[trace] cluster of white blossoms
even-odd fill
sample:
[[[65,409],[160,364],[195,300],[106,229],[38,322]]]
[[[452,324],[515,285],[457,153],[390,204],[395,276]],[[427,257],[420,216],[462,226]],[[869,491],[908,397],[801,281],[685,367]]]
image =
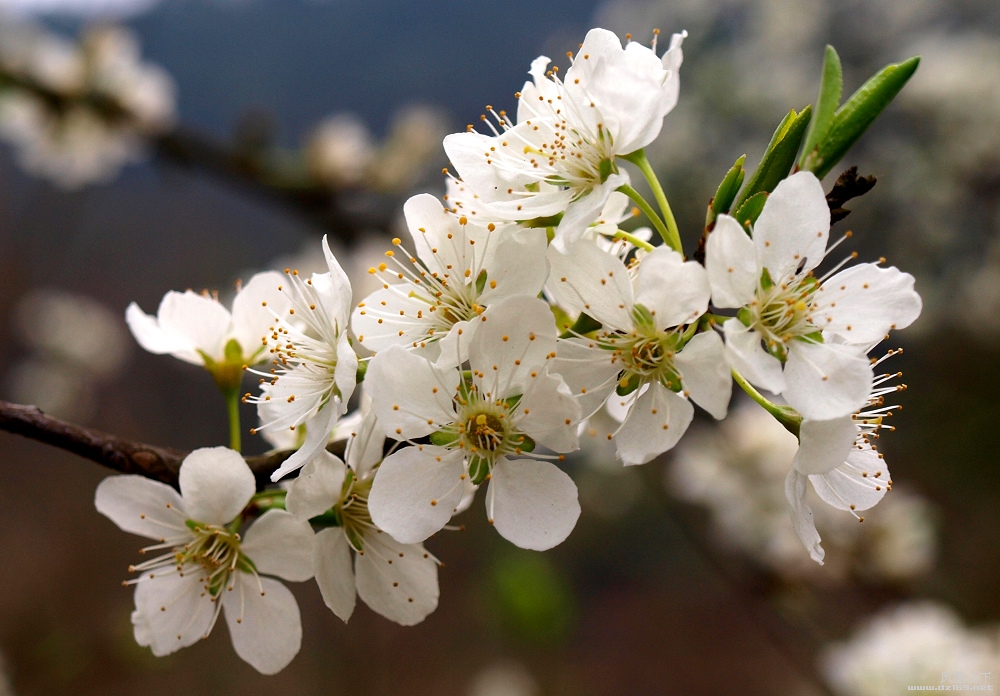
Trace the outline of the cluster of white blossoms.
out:
[[[232,449],[198,450],[181,467],[181,497],[168,487],[125,476],[102,484],[97,506],[126,530],[153,537],[167,555],[137,566],[135,637],[162,655],[208,633],[223,604],[238,653],[263,672],[280,668],[294,655],[300,630],[294,608],[270,573],[293,581],[316,577],[326,604],[346,621],[359,597],[376,612],[402,624],[418,623],[437,607],[437,560],[420,545],[479,497],[499,535],[525,549],[548,550],[569,537],[580,514],[577,487],[559,463],[579,446],[579,432],[600,408],[618,413],[621,424],[608,434],[623,465],[644,465],[679,443],[699,407],[718,420],[726,417],[734,380],[800,438],[785,486],[795,530],[816,562],[824,555],[805,494],[807,480],[831,506],[852,512],[872,507],[892,485],[876,445],[891,390],[866,353],[890,331],[914,322],[922,308],[910,275],[871,263],[814,273],[829,252],[830,212],[821,184],[811,171],[799,171],[775,184],[755,217],[717,216],[703,262],[686,259],[666,199],[643,154],[677,100],[684,33],[674,35],[665,54],[597,28],[589,33],[562,79],[544,56],[533,63],[513,119],[489,108],[491,134],[468,132],[446,136],[444,146],[455,167],[445,204],[427,193],[410,198],[404,209],[409,240],[395,239],[383,262],[369,270],[382,286],[366,297],[354,298],[349,280],[324,240],[326,273],[259,274],[235,297],[231,313],[212,294],[167,293],[155,319],[130,306],[128,323],[143,347],[207,367],[230,404]],[[238,398],[259,408],[259,431],[291,450],[270,477],[281,486],[254,493],[253,478],[239,460]],[[631,186],[626,164],[637,166],[653,187],[663,218]],[[647,231],[625,232],[618,224],[641,211],[649,217],[664,243],[652,245]],[[259,376],[259,392],[238,394],[243,369]],[[346,463],[330,453],[332,440],[347,438]],[[788,405],[769,402],[756,388],[781,396]],[[281,600],[290,614],[277,618]]]

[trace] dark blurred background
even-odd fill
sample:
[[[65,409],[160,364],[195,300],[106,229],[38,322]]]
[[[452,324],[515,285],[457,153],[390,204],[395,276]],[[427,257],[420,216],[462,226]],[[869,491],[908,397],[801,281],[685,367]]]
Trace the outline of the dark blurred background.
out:
[[[169,289],[228,289],[260,268],[313,265],[325,232],[360,285],[367,259],[385,248],[407,195],[425,190],[443,194],[441,135],[477,122],[485,104],[511,109],[532,58],[544,52],[562,65],[592,25],[648,41],[653,30],[688,31],[680,101],[651,152],[690,250],[699,235],[708,198],[736,156],[755,166],[783,113],[814,101],[825,43],[836,45],[844,64],[845,97],[881,66],[920,53],[924,61],[911,83],[842,163],[880,180],[835,230],[854,230],[849,245],[866,261],[882,256],[915,276],[926,307],[918,323],[883,346],[906,348],[886,364],[910,385],[882,445],[896,489],[859,524],[845,513],[816,510],[828,564],[814,567],[792,533],[781,486],[795,447],[734,399],[734,416],[718,428],[702,415],[678,452],[626,472],[595,442],[568,464],[580,488],[584,515],[568,541],[545,555],[518,550],[487,528],[477,502],[461,519],[467,531],[440,533],[427,544],[442,561],[440,608],[418,627],[400,628],[361,606],[346,627],[325,608],[313,583],[296,586],[306,632],[301,653],[281,675],[263,678],[236,657],[220,624],[208,641],[161,660],[134,644],[129,619],[133,593],[120,584],[141,543],[93,511],[93,489],[107,471],[54,449],[0,433],[6,484],[0,487],[0,647],[11,694],[449,694],[477,696],[628,694],[895,694],[956,668],[903,624],[884,664],[900,659],[913,669],[881,681],[842,655],[886,609],[931,601],[954,623],[945,637],[984,671],[1000,670],[1000,599],[993,583],[1000,566],[1000,429],[996,428],[1000,359],[1000,5],[993,0],[763,0],[585,0],[571,3],[350,0],[167,0],[139,3],[6,0],[2,43],[33,28],[72,40],[86,27],[114,22],[137,36],[144,61],[163,67],[176,86],[176,113],[133,137],[134,152],[89,182],[26,174],[23,131],[1,130],[0,215],[0,398],[39,405],[55,415],[134,439],[184,449],[226,442],[225,409],[208,375],[175,359],[146,354],[133,344],[121,317],[133,299],[150,313]],[[178,131],[236,159],[181,158],[155,138]],[[355,228],[344,234],[316,209],[333,205]],[[316,194],[317,180],[338,192],[334,203]],[[264,452],[267,443],[250,438],[246,452]]]

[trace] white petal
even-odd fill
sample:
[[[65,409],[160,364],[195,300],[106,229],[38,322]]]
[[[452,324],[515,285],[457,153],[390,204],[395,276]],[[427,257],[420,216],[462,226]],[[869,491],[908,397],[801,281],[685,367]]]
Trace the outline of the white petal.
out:
[[[385,459],[377,471],[369,497],[369,510],[375,524],[402,543],[418,543],[441,529],[448,521],[461,500],[464,492],[464,481],[467,477],[463,467],[464,453],[460,450],[450,451],[442,447],[419,445],[404,448]]]
[[[128,307],[126,311],[126,321],[134,337],[141,347],[154,354],[170,354],[180,359],[193,364],[204,365],[204,360],[197,352],[191,339],[187,337],[162,328],[156,318],[145,314],[134,301]]]
[[[401,544],[386,533],[374,530],[365,534],[363,540],[363,552],[358,555],[355,562],[358,595],[373,610],[388,619],[405,626],[416,625],[437,608],[439,594],[437,562],[424,549],[421,544]]]
[[[319,282],[315,273],[313,283],[323,307],[334,320],[339,331],[345,332],[347,327],[352,303],[352,291],[349,279],[330,249],[326,234],[321,241],[329,270],[329,274],[318,274],[324,276],[323,282]]]
[[[303,467],[298,476],[289,484],[285,502],[287,510],[301,520],[306,520],[324,513],[340,501],[347,468],[338,457],[323,449]]]
[[[429,359],[433,354],[430,350],[436,347],[437,355],[433,364],[437,370],[446,370],[457,367],[468,359],[471,342],[480,325],[475,319],[467,321],[460,321],[453,324],[446,335],[435,343],[430,344],[426,354]]]
[[[474,322],[478,327],[470,348],[470,368],[485,374],[477,380],[485,391],[485,395],[494,399],[503,398],[522,393],[532,380],[531,373],[538,374],[546,362],[548,356],[556,351],[556,334],[554,317],[547,303],[536,297],[510,297],[491,307]]]
[[[508,296],[525,296],[536,297],[543,287],[548,274],[548,265],[546,259],[546,237],[543,230],[535,229],[520,229],[507,232],[497,240],[500,232],[495,232],[491,243],[495,245],[494,252],[484,262],[484,267],[487,272],[487,282],[481,295],[482,302],[489,306]]]
[[[316,582],[326,605],[335,615],[346,623],[352,615],[356,601],[355,578],[349,542],[342,528],[326,528],[317,533],[314,560]]]
[[[493,468],[486,498],[488,517],[502,536],[521,548],[536,550],[548,550],[565,540],[573,529],[580,514],[577,488],[570,477],[551,463],[528,459],[508,460],[502,457]]]
[[[786,380],[779,360],[765,351],[762,345],[760,334],[747,328],[738,319],[734,318],[725,322],[723,326],[726,342],[726,352],[732,367],[755,386],[775,394],[782,393],[786,387]]]
[[[683,61],[682,42],[688,35],[686,31],[672,34],[668,51],[663,54],[661,61],[662,65],[669,73],[663,85],[664,98],[670,105],[671,110],[677,101],[679,92],[679,70]]]
[[[398,440],[422,437],[453,421],[455,417],[452,399],[459,384],[459,373],[456,369],[438,370],[425,359],[415,355],[396,345],[379,353],[370,361],[366,377],[366,388],[372,399],[372,410],[387,435]]]
[[[832,506],[841,510],[862,511],[871,508],[885,496],[890,478],[888,468],[879,456],[877,451],[866,445],[851,449],[843,464],[824,474],[809,477],[819,497]]]
[[[784,372],[786,387],[782,394],[791,406],[805,418],[811,420],[829,420],[857,412],[867,401],[871,392],[873,378],[871,364],[865,355],[857,348],[829,343],[814,343],[802,341],[792,341],[789,347],[789,355]]]
[[[593,187],[589,192],[575,200],[567,207],[557,228],[553,244],[558,250],[562,251],[566,249],[567,245],[581,239],[588,226],[594,222],[600,215],[612,192],[621,186],[629,183],[629,176],[623,172],[610,175],[602,184]]]
[[[428,332],[433,325],[429,319],[417,319],[418,312],[427,317],[427,303],[409,295],[414,286],[406,283],[402,283],[381,289],[367,296],[352,313],[351,326],[362,344],[371,351],[378,352],[394,345],[410,347],[415,341],[424,341]]]
[[[694,335],[679,354],[674,357],[674,363],[680,372],[682,384],[687,396],[717,419],[725,418],[732,391],[732,376],[723,341],[714,330]]]
[[[557,357],[550,362],[549,369],[551,373],[560,375],[568,385],[581,407],[581,418],[587,418],[600,408],[617,385],[617,378],[622,366],[616,361],[612,351],[602,349],[588,339],[572,339],[560,339],[557,344]]]
[[[792,464],[802,474],[824,474],[841,465],[854,444],[858,430],[851,416],[844,417],[823,421],[805,420],[801,423],[799,437],[800,445]]]
[[[753,237],[760,265],[768,270],[774,282],[778,282],[787,274],[803,264],[803,271],[811,270],[823,259],[829,235],[830,213],[821,184],[812,172],[801,171],[780,182],[768,199],[753,229]]]
[[[631,330],[633,326],[631,311],[633,304],[632,284],[624,264],[617,258],[600,249],[595,242],[582,238],[568,247],[564,254],[551,247],[548,254],[551,269],[548,286],[559,305],[572,312],[584,312],[606,325],[610,329]]]
[[[313,577],[313,549],[315,542],[315,535],[308,521],[298,519],[288,511],[273,509],[266,512],[250,526],[241,549],[254,564],[258,572],[279,577],[291,581],[303,582]]]
[[[357,355],[350,343],[348,333],[345,329],[340,335],[337,344],[337,361],[334,371],[334,381],[339,392],[337,407],[337,413],[338,417],[346,412],[347,405],[357,385],[357,378],[358,360]]]
[[[256,490],[254,475],[240,453],[225,447],[195,449],[183,460],[179,473],[179,484],[185,510],[190,519],[208,524],[225,525],[239,515]]]
[[[189,535],[189,531],[185,526],[186,517],[181,496],[169,485],[137,475],[121,475],[105,478],[98,486],[95,495],[95,506],[97,511],[109,518],[124,531],[157,540]]]
[[[761,272],[756,262],[754,244],[750,237],[732,217],[720,214],[706,244],[705,266],[711,286],[712,302],[717,308],[737,308],[745,306],[752,301]]]
[[[656,328],[661,331],[683,324],[691,323],[706,312],[711,292],[706,271],[701,265],[693,261],[685,262],[679,252],[660,246],[642,258],[636,280],[635,303],[641,304],[651,311]]]
[[[820,544],[821,540],[815,525],[813,512],[806,499],[806,486],[807,476],[791,468],[785,482],[785,491],[786,497],[791,507],[791,519],[794,530],[814,561],[822,565],[825,553]]]
[[[577,425],[581,417],[581,410],[570,389],[560,377],[546,373],[538,373],[537,377],[531,379],[531,383],[525,391],[512,418],[519,430],[526,433],[540,444],[556,452],[567,452],[577,449],[579,445]]]
[[[215,612],[215,604],[209,594],[204,591],[201,567],[188,565],[183,568],[183,576],[171,568],[157,573],[143,573],[136,586],[135,596],[136,610],[132,616],[137,642],[141,645],[148,645],[155,656],[164,656],[191,645],[206,636],[211,629]]]
[[[465,258],[467,253],[464,247],[466,236],[457,218],[449,213],[435,197],[427,193],[416,195],[408,199],[404,205],[404,213],[409,230],[414,242],[416,254],[432,272],[442,273],[447,270],[456,275],[467,267]]]
[[[230,313],[217,301],[190,291],[182,293],[172,291],[165,295],[158,309],[158,325],[166,332],[185,336],[191,341],[193,348],[202,351],[215,361],[222,361],[224,357],[223,348],[230,329],[231,321]]]
[[[276,321],[275,316],[283,316],[287,315],[290,304],[285,294],[277,289],[285,282],[284,274],[273,271],[255,274],[234,298],[232,308],[232,327],[231,334],[239,343],[246,358],[261,353],[259,359],[263,359],[266,353],[262,351],[264,338]]]
[[[821,306],[812,320],[826,332],[836,333],[849,343],[866,345],[880,341],[892,329],[906,328],[919,316],[922,306],[921,298],[914,290],[914,277],[895,268],[881,268],[874,264],[859,264],[838,273],[825,282],[816,298]]]
[[[346,446],[345,455],[346,462],[359,478],[365,478],[374,465],[378,464],[383,458],[384,445],[386,437],[374,414],[370,410],[370,398],[366,392],[362,398],[362,406],[363,416],[359,424],[351,434]]]
[[[238,656],[264,675],[276,674],[288,665],[299,651],[301,644],[302,632],[299,608],[293,595],[281,582],[267,577],[256,578],[248,573],[236,572],[228,585],[221,593],[225,616],[234,648]]]
[[[635,465],[647,463],[660,454],[672,448],[685,433],[693,418],[694,408],[688,400],[657,383],[653,383],[634,403],[621,427],[615,435],[617,455],[625,465]]]
[[[337,421],[341,403],[335,399],[331,399],[315,414],[304,422],[306,434],[302,444],[296,452],[282,462],[281,466],[271,474],[271,481],[277,481],[293,471],[298,470],[324,450],[330,439],[331,433]]]

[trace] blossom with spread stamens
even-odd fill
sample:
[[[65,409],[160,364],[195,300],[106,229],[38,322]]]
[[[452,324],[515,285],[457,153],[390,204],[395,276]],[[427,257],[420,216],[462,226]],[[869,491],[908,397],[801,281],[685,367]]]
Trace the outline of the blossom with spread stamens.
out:
[[[241,513],[255,492],[255,477],[239,453],[223,447],[197,449],[185,458],[179,472],[180,494],[171,486],[136,475],[110,476],[96,488],[95,507],[125,531],[156,540],[141,552],[164,551],[162,555],[129,568],[142,576],[125,584],[135,584],[136,608],[131,617],[137,642],[160,656],[167,655],[208,636],[223,608],[236,653],[263,674],[273,674],[284,668],[298,652],[301,641],[301,623],[297,603],[288,588],[267,574],[293,581],[304,581],[312,577],[314,534],[309,524],[280,509],[266,512],[241,536]]]
[[[470,374],[467,378],[459,368],[440,369],[423,358],[396,346],[374,356],[365,381],[372,398],[372,408],[387,435],[401,441],[430,436],[430,444],[414,444],[387,457],[378,469],[368,500],[373,522],[402,543],[418,543],[444,527],[463,498],[469,478],[476,485],[489,480],[486,502],[488,516],[500,534],[522,548],[545,550],[562,542],[574,527],[580,511],[575,483],[549,460],[563,457],[535,453],[536,444],[557,452],[569,452],[578,446],[576,427],[581,412],[564,381],[545,368],[555,355],[556,339],[553,317],[546,303],[540,299],[514,297],[490,308],[477,321],[482,322],[470,347]]]
[[[395,345],[418,351],[442,367],[458,365],[468,358],[468,348],[476,330],[478,317],[491,305],[511,296],[535,297],[541,291],[547,274],[545,231],[525,229],[500,230],[494,223],[474,224],[464,216],[453,216],[430,194],[411,197],[403,208],[415,249],[415,256],[407,254],[398,239],[393,241],[401,253],[389,250],[387,262],[369,270],[383,281],[383,287],[365,298],[353,311],[352,327],[362,345],[376,352]]]
[[[587,314],[603,324],[595,336],[561,340],[553,369],[565,379],[579,399],[585,416],[591,415],[608,399],[620,401],[627,414],[614,436],[618,458],[626,465],[644,464],[675,445],[685,432],[695,413],[688,397],[721,420],[726,414],[733,385],[721,338],[712,330],[696,333],[698,321],[708,307],[710,290],[705,270],[696,262],[685,262],[679,253],[663,246],[652,250],[630,269],[619,258],[599,248],[593,241],[582,239],[570,245],[565,255],[554,249],[548,252],[552,269],[548,287],[561,305]]]
[[[611,192],[630,181],[628,175],[618,169],[617,158],[640,150],[657,138],[664,118],[677,102],[684,33],[673,35],[669,50],[658,59],[655,42],[652,49],[630,41],[624,49],[618,37],[604,28],[590,31],[562,81],[555,68],[548,70],[550,60],[542,55],[531,64],[531,79],[520,92],[516,124],[503,112],[490,111],[498,126],[483,118],[495,134],[486,135],[473,131],[449,135],[444,141],[445,150],[464,183],[492,213],[512,222],[562,215],[556,233],[557,246],[576,240],[600,213]]]
[[[913,289],[914,277],[893,267],[883,268],[871,263],[857,265],[824,278],[815,277],[812,272],[826,256],[831,216],[820,181],[809,171],[799,172],[782,181],[768,198],[750,237],[732,217],[720,215],[706,245],[706,267],[712,288],[712,303],[719,308],[739,308],[739,314],[723,324],[728,355],[733,365],[750,383],[781,396],[804,417],[811,420],[828,420],[849,415],[867,403],[872,385],[872,371],[864,351],[891,329],[908,327],[921,312],[921,299]]]
[[[275,366],[270,373],[258,373],[270,382],[259,396],[246,395],[245,402],[269,405],[261,414],[270,418],[252,432],[272,428],[295,429],[304,426],[306,433],[300,448],[271,475],[274,481],[301,467],[327,444],[338,418],[346,412],[348,402],[356,386],[358,359],[348,336],[348,320],[351,302],[351,286],[348,278],[333,255],[324,235],[323,247],[329,271],[304,280],[298,271],[287,270],[284,278],[277,288],[290,306],[285,313],[276,314],[264,342],[268,345]]]
[[[824,553],[806,496],[807,478],[821,499],[835,508],[848,511],[863,523],[864,518],[856,514],[875,506],[893,486],[883,455],[876,448],[881,429],[895,429],[884,422],[899,406],[885,404],[885,396],[905,389],[905,385],[888,384],[902,374],[897,372],[880,374],[874,380],[872,393],[865,407],[851,416],[827,421],[803,421],[800,428],[800,444],[785,482],[786,496],[791,506],[793,527],[814,561],[822,565]],[[891,350],[872,364],[877,365],[902,350]]]

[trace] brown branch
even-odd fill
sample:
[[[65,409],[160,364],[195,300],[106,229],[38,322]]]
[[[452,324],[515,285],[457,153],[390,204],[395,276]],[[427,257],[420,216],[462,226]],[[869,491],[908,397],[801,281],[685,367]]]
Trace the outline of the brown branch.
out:
[[[128,440],[100,431],[66,422],[46,415],[36,407],[0,401],[0,430],[23,436],[73,453],[124,474],[137,474],[178,487],[179,467],[188,452]],[[254,474],[259,490],[270,482],[270,476],[293,451],[286,450],[247,458],[247,462]]]

